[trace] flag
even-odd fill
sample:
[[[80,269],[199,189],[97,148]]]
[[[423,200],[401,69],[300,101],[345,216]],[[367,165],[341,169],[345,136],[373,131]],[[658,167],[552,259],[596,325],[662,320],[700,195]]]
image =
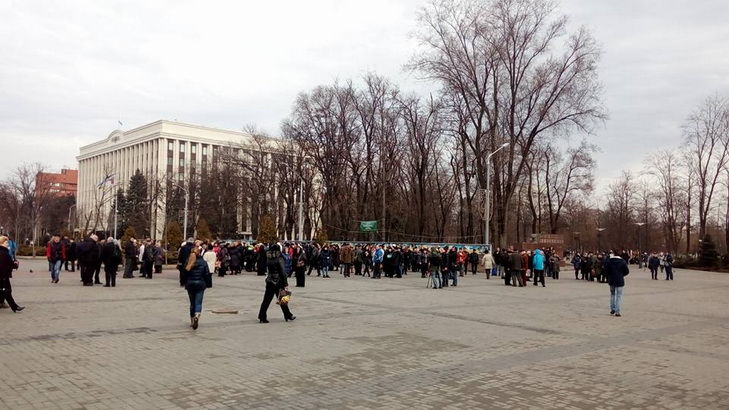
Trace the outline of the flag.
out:
[[[115,174],[109,174],[98,186],[98,188],[101,189],[114,186],[116,183],[117,175]]]

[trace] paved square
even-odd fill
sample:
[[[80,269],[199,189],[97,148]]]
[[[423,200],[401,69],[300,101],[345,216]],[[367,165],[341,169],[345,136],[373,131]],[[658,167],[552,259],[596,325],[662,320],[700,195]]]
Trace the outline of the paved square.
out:
[[[27,310],[14,315],[9,309],[0,310],[0,407],[11,409],[225,409],[442,409],[729,409],[729,274],[677,270],[675,282],[651,281],[649,272],[633,268],[626,284],[622,319],[609,316],[609,288],[604,284],[577,281],[565,270],[559,282],[547,278],[547,287],[507,288],[497,279],[486,280],[482,274],[460,278],[459,287],[440,290],[427,289],[419,274],[399,279],[344,278],[335,271],[331,280],[308,276],[306,289],[293,288],[291,307],[298,320],[286,324],[276,304],[269,311],[270,324],[259,324],[255,318],[263,293],[263,278],[251,275],[214,279],[214,287],[206,292],[201,326],[196,332],[189,328],[187,293],[177,285],[177,272],[170,268],[152,280],[118,278],[117,288],[81,287],[78,273],[61,272],[60,284],[52,285],[43,261],[25,261],[13,280],[14,296]],[[240,309],[239,315],[216,315],[210,310],[225,307]]]

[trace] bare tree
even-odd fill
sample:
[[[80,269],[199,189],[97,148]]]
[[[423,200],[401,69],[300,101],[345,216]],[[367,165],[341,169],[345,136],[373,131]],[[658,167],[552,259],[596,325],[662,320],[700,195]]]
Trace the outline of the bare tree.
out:
[[[699,237],[703,238],[706,234],[707,219],[719,178],[726,167],[729,160],[729,103],[726,98],[715,95],[706,99],[688,118],[683,128],[685,139],[685,145],[689,152],[688,156],[693,176],[691,183],[696,188],[699,219]]]
[[[657,213],[660,217],[661,227],[666,240],[668,251],[672,253],[678,253],[682,230],[685,224],[688,205],[687,184],[680,155],[676,151],[668,150],[661,150],[649,155],[646,161],[646,173],[655,179],[654,191],[657,207]]]
[[[494,192],[496,207],[495,211],[498,243],[505,245],[510,201],[525,171],[530,152],[538,141],[571,128],[589,132],[596,122],[606,117],[600,98],[600,89],[597,79],[597,61],[601,52],[586,29],[567,35],[566,17],[557,14],[555,4],[544,0],[498,0],[492,3],[469,0],[435,0],[420,12],[419,19],[422,29],[416,35],[426,50],[414,57],[409,67],[427,78],[440,81],[445,93],[453,96],[455,111],[462,120],[467,139],[465,144],[475,158],[475,167],[481,186],[485,186],[486,155],[505,141],[512,143],[503,159],[495,157]],[[565,51],[560,54],[553,51],[556,47]]]

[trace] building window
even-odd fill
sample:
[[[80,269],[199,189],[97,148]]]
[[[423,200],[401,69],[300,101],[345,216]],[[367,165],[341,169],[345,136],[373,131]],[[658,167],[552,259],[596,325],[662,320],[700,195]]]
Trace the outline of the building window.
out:
[[[186,152],[185,151],[185,142],[180,142],[179,148],[179,152],[182,153]]]
[[[170,140],[168,142],[168,151],[173,151],[174,149],[174,141]]]
[[[196,151],[197,144],[193,143],[189,144],[191,145],[191,154],[195,154],[197,150]]]
[[[205,156],[208,154],[208,146],[206,145],[202,145],[202,155]]]

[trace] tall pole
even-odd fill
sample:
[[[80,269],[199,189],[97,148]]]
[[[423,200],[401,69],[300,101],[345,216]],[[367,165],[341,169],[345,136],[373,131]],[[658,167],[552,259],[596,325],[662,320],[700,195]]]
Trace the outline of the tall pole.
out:
[[[188,215],[188,211],[189,193],[187,189],[183,188],[185,192],[185,202],[184,213],[183,222],[184,226],[183,231],[183,235],[185,242],[187,239]]]
[[[116,188],[115,191],[114,195],[115,199],[114,212],[114,239],[117,239],[117,235],[118,217],[118,188]]]
[[[303,176],[300,175],[300,179],[299,212],[298,218],[299,220],[299,228],[298,237],[299,241],[303,241]]]

